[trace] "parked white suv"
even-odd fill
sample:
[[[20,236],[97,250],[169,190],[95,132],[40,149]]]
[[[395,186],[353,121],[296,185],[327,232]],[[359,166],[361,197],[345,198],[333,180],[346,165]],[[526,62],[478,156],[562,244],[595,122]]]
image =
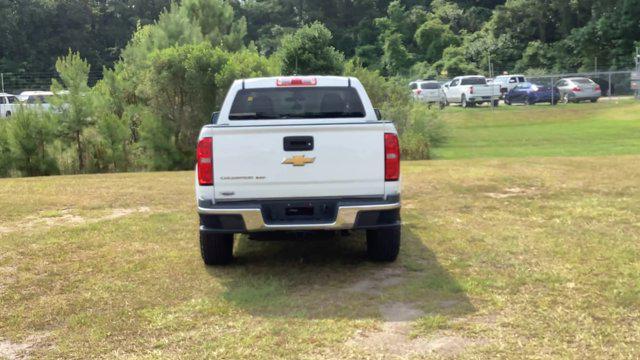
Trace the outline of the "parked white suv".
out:
[[[0,117],[9,117],[16,113],[19,109],[20,104],[16,96],[6,93],[0,93]]]
[[[204,126],[199,136],[195,185],[200,223],[200,239],[201,255],[206,265],[225,264],[232,260],[234,234],[282,231],[319,231],[366,230],[368,256],[376,261],[395,261],[400,245],[400,151],[397,133],[393,123],[380,119],[360,81],[351,77],[309,76],[247,79],[235,81],[229,90],[219,113],[214,116],[214,124]]]
[[[494,106],[498,106],[500,97],[500,85],[496,84],[487,84],[485,76],[473,75],[475,76],[463,76],[454,78],[450,83],[444,85],[445,96],[448,103],[460,103],[462,107],[470,107],[487,102],[491,103]]]
[[[446,102],[445,95],[439,82],[434,80],[417,80],[410,83],[410,89],[412,90],[412,94],[415,100],[423,101],[428,104],[438,104],[442,109]]]

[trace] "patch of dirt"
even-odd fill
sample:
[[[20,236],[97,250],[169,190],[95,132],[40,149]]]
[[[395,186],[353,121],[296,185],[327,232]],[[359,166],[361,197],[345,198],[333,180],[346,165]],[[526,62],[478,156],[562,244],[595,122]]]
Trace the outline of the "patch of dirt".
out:
[[[28,216],[25,221],[16,223],[11,226],[6,226],[0,227],[0,234],[4,234],[24,230],[44,229],[59,226],[69,226],[113,220],[136,213],[148,213],[152,211],[149,207],[140,207],[136,208],[120,208],[112,209],[111,213],[95,218],[86,218],[72,213],[71,209],[64,209],[55,215],[35,216]]]
[[[407,322],[415,320],[424,315],[423,311],[415,308],[413,305],[405,303],[399,302],[395,302],[380,306],[380,312],[383,318],[387,322]]]
[[[20,360],[29,358],[29,353],[32,351],[42,343],[49,334],[44,333],[28,336],[24,341],[20,343],[16,343],[6,340],[0,340],[0,358],[4,359],[13,360]]]
[[[528,196],[532,195],[539,194],[539,190],[534,187],[528,188],[512,187],[504,189],[502,192],[495,192],[485,193],[486,196],[496,199],[501,199],[513,197],[524,196]]]
[[[374,332],[366,332],[360,331],[351,339],[347,341],[347,346],[360,350],[380,358],[406,358],[414,356],[437,355],[443,357],[456,357],[472,346],[486,344],[486,340],[478,339],[473,339],[457,335],[449,331],[440,331],[429,337],[419,337],[415,338],[411,336],[412,322],[425,314],[411,304],[398,302],[381,305],[380,311],[384,321],[380,329]]]
[[[138,208],[129,208],[113,209],[111,214],[102,217],[97,219],[96,221],[111,220],[130,215],[136,213],[148,213],[152,210],[148,207],[140,207]]]
[[[378,295],[382,294],[382,289],[398,285],[405,279],[401,276],[406,272],[403,268],[395,267],[387,267],[369,276],[365,279],[361,280],[349,286],[346,290],[352,292],[364,293],[371,295]]]

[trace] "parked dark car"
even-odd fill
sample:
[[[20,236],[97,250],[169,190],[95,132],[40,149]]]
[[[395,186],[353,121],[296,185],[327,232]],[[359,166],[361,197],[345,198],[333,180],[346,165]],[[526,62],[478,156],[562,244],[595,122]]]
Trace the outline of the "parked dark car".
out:
[[[504,100],[507,105],[511,105],[513,103],[522,103],[531,105],[542,102],[548,102],[555,106],[560,99],[560,93],[558,87],[553,87],[553,89],[549,86],[527,82],[521,83],[516,86],[507,93]]]

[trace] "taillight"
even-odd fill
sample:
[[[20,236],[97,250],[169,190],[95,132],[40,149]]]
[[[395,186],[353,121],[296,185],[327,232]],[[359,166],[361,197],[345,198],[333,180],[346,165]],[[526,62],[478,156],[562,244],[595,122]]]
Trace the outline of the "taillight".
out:
[[[596,85],[595,88],[596,91],[601,91],[601,89],[600,85]]]
[[[400,149],[399,142],[397,134],[391,133],[384,133],[385,151],[385,181],[395,181],[399,180],[400,174]]]
[[[580,92],[581,90],[581,88],[576,86],[576,88],[575,86],[572,90],[572,92]]]
[[[470,94],[474,94],[474,87],[472,86],[470,86],[469,91]]]
[[[420,89],[418,89],[415,91],[417,95],[420,95],[422,92],[422,90]]]
[[[213,185],[213,160],[212,137],[206,137],[201,139],[198,143],[197,148],[197,170],[198,180],[200,185]]]

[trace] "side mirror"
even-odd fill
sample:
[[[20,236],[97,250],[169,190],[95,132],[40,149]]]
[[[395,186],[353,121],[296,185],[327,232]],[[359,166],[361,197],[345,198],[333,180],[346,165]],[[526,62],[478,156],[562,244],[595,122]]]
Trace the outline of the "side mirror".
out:
[[[216,111],[212,113],[211,119],[211,123],[213,124],[217,124],[217,123],[220,113],[219,111]]]
[[[375,108],[374,107],[374,111],[376,115],[378,121],[382,120],[382,114],[380,110],[381,109]]]

